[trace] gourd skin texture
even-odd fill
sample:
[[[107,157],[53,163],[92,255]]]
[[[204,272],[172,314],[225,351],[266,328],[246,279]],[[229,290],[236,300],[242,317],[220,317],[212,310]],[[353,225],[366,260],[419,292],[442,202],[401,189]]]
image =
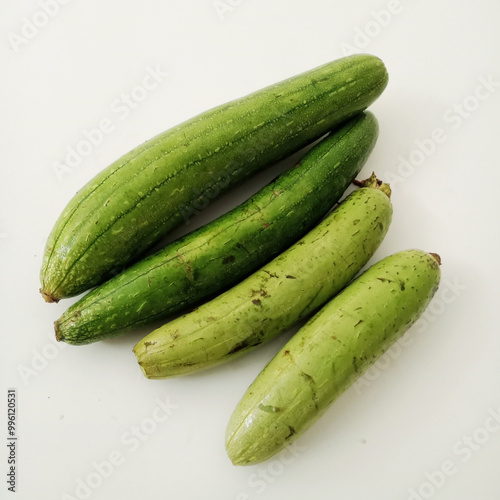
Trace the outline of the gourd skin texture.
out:
[[[145,376],[149,378],[166,378],[199,371],[240,356],[286,331],[294,324],[314,312],[343,288],[369,260],[385,236],[392,217],[392,207],[388,195],[381,190],[388,186],[383,184],[380,188],[366,187],[355,191],[317,226],[290,248],[252,275],[231,289],[195,310],[168,323],[147,336],[135,346],[134,351]]]
[[[375,144],[378,134],[378,124],[373,114],[366,112],[356,116],[334,131],[308,152],[298,165],[283,174],[240,206],[129,268],[119,275],[93,290],[69,308],[55,324],[56,338],[75,345],[88,343],[120,335],[134,328],[167,317],[233,285],[294,243],[318,222],[338,200],[359,172]]]
[[[378,58],[368,55],[355,55],[332,62],[201,114],[147,141],[119,159],[96,176],[73,197],[60,216],[47,241],[41,272],[41,293],[47,302],[56,302],[62,298],[76,295],[107,280],[135,261],[156,242],[185,220],[186,214],[236,183],[321,137],[335,126],[368,107],[384,90],[388,80],[386,68]]]
[[[360,376],[415,322],[425,309],[436,291],[440,280],[439,257],[417,250],[408,250],[387,257],[370,268],[324,307],[307,323],[292,338],[268,364],[248,389],[232,415],[226,433],[226,446],[229,457],[235,465],[253,464],[269,459],[299,436]]]

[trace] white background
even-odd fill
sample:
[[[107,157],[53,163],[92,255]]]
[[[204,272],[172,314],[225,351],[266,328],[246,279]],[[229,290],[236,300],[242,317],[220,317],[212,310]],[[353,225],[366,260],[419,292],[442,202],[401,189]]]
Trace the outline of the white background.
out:
[[[487,415],[500,412],[500,340],[498,324],[499,229],[498,160],[500,97],[498,82],[478,101],[473,97],[482,79],[500,82],[500,4],[495,0],[469,2],[420,0],[335,2],[330,0],[226,0],[218,3],[211,0],[142,0],[70,1],[22,42],[24,18],[44,23],[37,1],[3,0],[0,22],[2,74],[0,218],[1,350],[0,436],[6,435],[6,388],[18,388],[18,476],[16,496],[6,491],[7,448],[0,446],[0,497],[36,500],[79,498],[128,500],[146,498],[251,500],[280,499],[404,500],[414,498],[499,500],[500,496],[500,436]],[[150,137],[206,109],[344,55],[347,45],[380,56],[388,67],[391,83],[372,108],[380,123],[380,139],[360,178],[373,171],[393,185],[394,220],[387,237],[372,262],[401,249],[416,247],[442,254],[443,281],[432,311],[406,335],[411,341],[360,385],[350,389],[298,443],[296,456],[284,455],[258,466],[238,468],[231,465],[224,451],[224,431],[231,412],[250,382],[286,340],[285,336],[239,360],[199,375],[164,381],[145,380],[131,350],[144,332],[84,347],[54,346],[52,324],[73,300],[47,305],[38,293],[38,275],[46,237],[63,207],[82,185],[113,160]],[[239,203],[283,169],[284,164],[267,170],[226,196],[174,235],[189,231]],[[58,177],[52,166],[106,117],[114,128],[72,171]],[[117,110],[117,99],[140,84],[150,66],[169,73],[128,115]],[[112,453],[123,458],[108,477],[97,476],[93,463],[107,461]],[[177,405],[165,422],[152,421],[159,400]],[[131,439],[135,426],[150,431],[139,444]],[[428,142],[435,129],[442,129],[440,145]],[[452,472],[449,476],[436,473],[445,461]],[[77,489],[79,482],[90,479],[92,490]],[[375,17],[373,13],[390,8],[394,14]],[[424,141],[428,154],[420,153],[417,141]],[[403,167],[401,157],[413,163]]]

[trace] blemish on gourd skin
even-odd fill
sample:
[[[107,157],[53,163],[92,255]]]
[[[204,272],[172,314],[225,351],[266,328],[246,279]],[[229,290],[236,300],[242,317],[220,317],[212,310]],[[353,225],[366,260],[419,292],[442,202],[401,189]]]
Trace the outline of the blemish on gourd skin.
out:
[[[382,282],[390,282],[390,283],[394,282],[393,280],[386,278],[379,278],[381,277],[378,278],[376,279]]]
[[[190,281],[194,281],[194,278],[192,272],[191,262],[189,261],[186,262],[184,256],[178,251],[177,250],[177,254],[183,265],[185,267],[187,276]]]
[[[244,250],[250,255],[251,255],[251,252],[241,243],[237,243],[236,247],[239,248],[243,249]]]
[[[291,438],[296,432],[294,428],[292,426],[288,425],[289,431],[290,431],[288,435],[285,438],[285,440],[287,440]]]
[[[308,384],[310,387],[312,394],[312,399],[316,410],[320,409],[319,408],[319,404],[317,395],[316,390],[316,383],[313,377],[301,370],[300,372],[300,376],[305,379],[305,380]]]
[[[314,384],[314,380],[312,376],[301,370],[300,375],[308,381],[308,383],[310,383]]]
[[[284,408],[274,406],[272,405],[264,405],[261,403],[260,405],[259,403],[258,409],[267,413],[278,413],[282,411],[283,409]]]
[[[279,276],[275,273],[270,272],[266,270],[264,270],[265,273],[269,275],[270,278],[279,278]]]
[[[236,353],[245,349],[259,345],[262,343],[264,335],[264,331],[262,330],[258,332],[253,332],[251,336],[247,338],[233,346],[233,348],[225,356],[229,357]]]
[[[229,256],[225,256],[222,260],[222,264],[226,265],[235,262],[236,259],[234,255],[227,255]]]
[[[149,350],[149,346],[152,346],[156,344],[156,341],[146,341],[145,343],[144,341],[144,346],[147,353]]]
[[[359,370],[358,361],[356,357],[353,357],[352,363],[354,371],[355,371],[357,374]]]

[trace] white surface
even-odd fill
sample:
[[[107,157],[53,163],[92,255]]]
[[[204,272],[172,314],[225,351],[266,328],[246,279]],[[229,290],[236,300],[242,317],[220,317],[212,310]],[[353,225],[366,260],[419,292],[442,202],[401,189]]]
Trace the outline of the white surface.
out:
[[[179,1],[145,0],[69,1],[26,43],[13,48],[13,34],[20,35],[24,17],[30,19],[41,10],[36,1],[4,0],[0,24],[0,52],[3,63],[1,129],[0,240],[2,389],[0,395],[0,423],[5,436],[7,387],[18,390],[18,500],[89,498],[93,500],[150,498],[251,500],[286,499],[405,500],[420,488],[421,497],[445,500],[500,499],[500,431],[481,432],[491,411],[500,412],[500,380],[498,310],[499,243],[498,146],[500,91],[498,84],[467,118],[455,119],[457,111],[446,112],[473,95],[482,77],[500,82],[499,49],[500,4],[495,0],[468,2],[422,0],[335,2],[324,0],[223,0],[220,19],[213,0]],[[360,51],[379,55],[388,67],[391,84],[372,108],[379,120],[381,132],[378,144],[363,173],[365,177],[373,170],[393,185],[394,220],[387,238],[371,262],[402,249],[417,247],[442,254],[443,284],[433,311],[408,334],[413,341],[361,386],[350,389],[298,443],[300,451],[254,467],[234,468],[224,453],[224,431],[231,412],[250,382],[285,341],[284,337],[239,360],[197,376],[165,381],[147,381],[141,374],[131,350],[141,333],[85,347],[54,346],[52,324],[72,301],[47,306],[38,293],[38,276],[45,240],[57,216],[78,188],[106,165],[142,141],[210,107],[344,55],[342,43],[353,44],[356,33],[374,19],[372,12],[390,8],[396,12],[384,28],[369,24],[372,36]],[[95,127],[107,117],[115,129],[75,169],[58,180],[52,166],[83,138],[82,130]],[[211,207],[180,234],[234,206],[276,174],[281,166],[264,172]],[[125,117],[115,100],[141,82],[150,66],[170,73]],[[406,158],[439,127],[447,138],[411,172],[398,167],[400,155]],[[122,461],[106,479],[93,473],[89,481],[101,484],[90,492],[76,491],[78,479],[88,480],[95,462],[107,461],[113,452],[121,453]],[[156,401],[168,399],[177,406],[165,422],[154,424]],[[446,460],[453,462],[453,475],[433,475],[443,483],[438,487],[424,485]],[[140,444],[131,438],[135,426],[151,431]],[[2,478],[7,470],[6,447],[0,456]],[[11,498],[2,479],[0,498]],[[469,434],[482,443],[459,443]]]

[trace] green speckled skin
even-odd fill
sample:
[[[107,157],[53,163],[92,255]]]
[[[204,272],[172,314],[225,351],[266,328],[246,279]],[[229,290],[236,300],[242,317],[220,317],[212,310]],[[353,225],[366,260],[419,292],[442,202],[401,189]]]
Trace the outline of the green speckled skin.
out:
[[[378,125],[374,116],[368,112],[354,117],[311,149],[296,167],[287,171],[240,206],[207,225],[172,243],[152,256],[141,261],[92,291],[68,309],[55,324],[57,339],[73,344],[85,344],[119,335],[133,328],[171,315],[233,285],[280,253],[301,237],[319,221],[337,201],[359,172],[375,144],[378,133]]]
[[[290,248],[251,276],[228,291],[190,313],[176,319],[151,333],[136,345],[134,350],[144,374],[149,378],[166,378],[199,371],[234,358],[283,333],[299,320],[306,318],[342,289],[363,267],[381,243],[391,222],[392,208],[389,197],[377,188],[361,188],[354,192],[317,226]]]
[[[347,388],[409,328],[426,308],[438,287],[440,276],[439,264],[432,255],[419,250],[408,250],[387,257],[370,268],[316,314],[278,353],[250,386],[232,415],[226,432],[226,446],[229,457],[235,465],[255,464],[271,457],[292,441],[311,425],[332,403]]]
[[[138,259],[150,247],[184,220],[186,211],[198,202],[205,203],[208,192],[220,194],[239,181],[261,169],[291,154],[322,136],[336,125],[368,107],[383,91],[389,79],[383,62],[371,55],[355,55],[332,62],[206,112],[149,140],[122,157],[96,176],[72,198],[57,221],[47,241],[41,272],[41,293],[48,302],[76,295],[104,281]]]

